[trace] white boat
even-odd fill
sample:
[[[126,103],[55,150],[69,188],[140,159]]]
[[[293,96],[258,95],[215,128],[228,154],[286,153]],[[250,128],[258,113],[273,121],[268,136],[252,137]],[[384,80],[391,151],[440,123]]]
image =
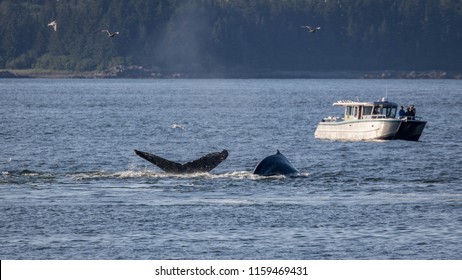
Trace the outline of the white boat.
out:
[[[400,128],[402,120],[396,118],[398,105],[383,98],[382,100],[375,102],[356,102],[349,100],[344,100],[336,102],[332,105],[344,107],[344,117],[329,117],[325,118],[319,123],[315,133],[315,138],[334,140],[389,140],[394,139]]]

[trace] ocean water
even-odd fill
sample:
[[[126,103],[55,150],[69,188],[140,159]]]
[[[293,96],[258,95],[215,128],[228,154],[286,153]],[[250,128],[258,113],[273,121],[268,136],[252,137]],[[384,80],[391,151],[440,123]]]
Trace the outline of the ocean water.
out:
[[[462,229],[462,81],[450,80],[134,80],[84,80],[0,79],[0,259],[461,259]],[[415,104],[417,111],[428,123],[419,142],[402,141],[338,142],[314,139],[314,131],[319,120],[335,111],[332,102],[342,99],[376,100],[386,95],[392,101],[405,105]],[[177,162],[187,162],[211,152],[228,149],[229,157],[210,173],[187,175],[169,175],[133,153],[134,149],[150,152]],[[303,174],[295,178],[255,176],[251,173],[258,162],[279,149]]]

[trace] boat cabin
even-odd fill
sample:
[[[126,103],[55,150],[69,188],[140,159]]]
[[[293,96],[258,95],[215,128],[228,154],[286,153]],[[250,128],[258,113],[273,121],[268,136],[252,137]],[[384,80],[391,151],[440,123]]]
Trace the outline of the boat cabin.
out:
[[[345,100],[339,101],[333,104],[335,106],[341,106],[345,107],[344,118],[345,121],[359,120],[364,119],[384,119],[395,118],[398,106],[396,103],[390,102],[384,98],[380,101],[374,102],[356,102],[349,100]]]

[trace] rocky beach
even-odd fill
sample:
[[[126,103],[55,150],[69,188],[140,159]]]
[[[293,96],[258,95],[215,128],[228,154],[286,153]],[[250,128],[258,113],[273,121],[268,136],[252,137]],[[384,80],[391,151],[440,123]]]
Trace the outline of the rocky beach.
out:
[[[229,71],[221,70],[221,71],[193,73],[173,72],[164,72],[158,69],[147,68],[140,66],[124,66],[120,65],[101,71],[87,71],[83,72],[35,69],[7,70],[0,70],[0,78],[71,78],[90,79],[94,78],[101,79],[128,78],[139,79],[202,78],[282,78],[321,79],[326,78],[333,79],[337,78],[348,79],[462,79],[462,73],[456,72],[437,70],[419,71],[409,70],[357,71],[284,71],[238,69]]]

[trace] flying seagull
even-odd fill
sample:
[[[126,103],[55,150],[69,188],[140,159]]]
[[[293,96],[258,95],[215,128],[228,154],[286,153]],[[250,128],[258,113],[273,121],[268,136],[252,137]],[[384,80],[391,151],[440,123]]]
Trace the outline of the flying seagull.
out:
[[[53,28],[54,31],[57,31],[57,24],[56,20],[55,20],[51,22],[46,26],[51,26],[49,27]]]
[[[105,32],[109,35],[107,36],[113,38],[111,37],[115,37],[114,36],[119,34],[119,33],[118,31],[114,32],[112,32],[106,29],[102,29],[101,32]]]
[[[305,26],[300,26],[303,28],[307,28],[310,33],[313,33],[321,29],[321,27],[317,27]]]

